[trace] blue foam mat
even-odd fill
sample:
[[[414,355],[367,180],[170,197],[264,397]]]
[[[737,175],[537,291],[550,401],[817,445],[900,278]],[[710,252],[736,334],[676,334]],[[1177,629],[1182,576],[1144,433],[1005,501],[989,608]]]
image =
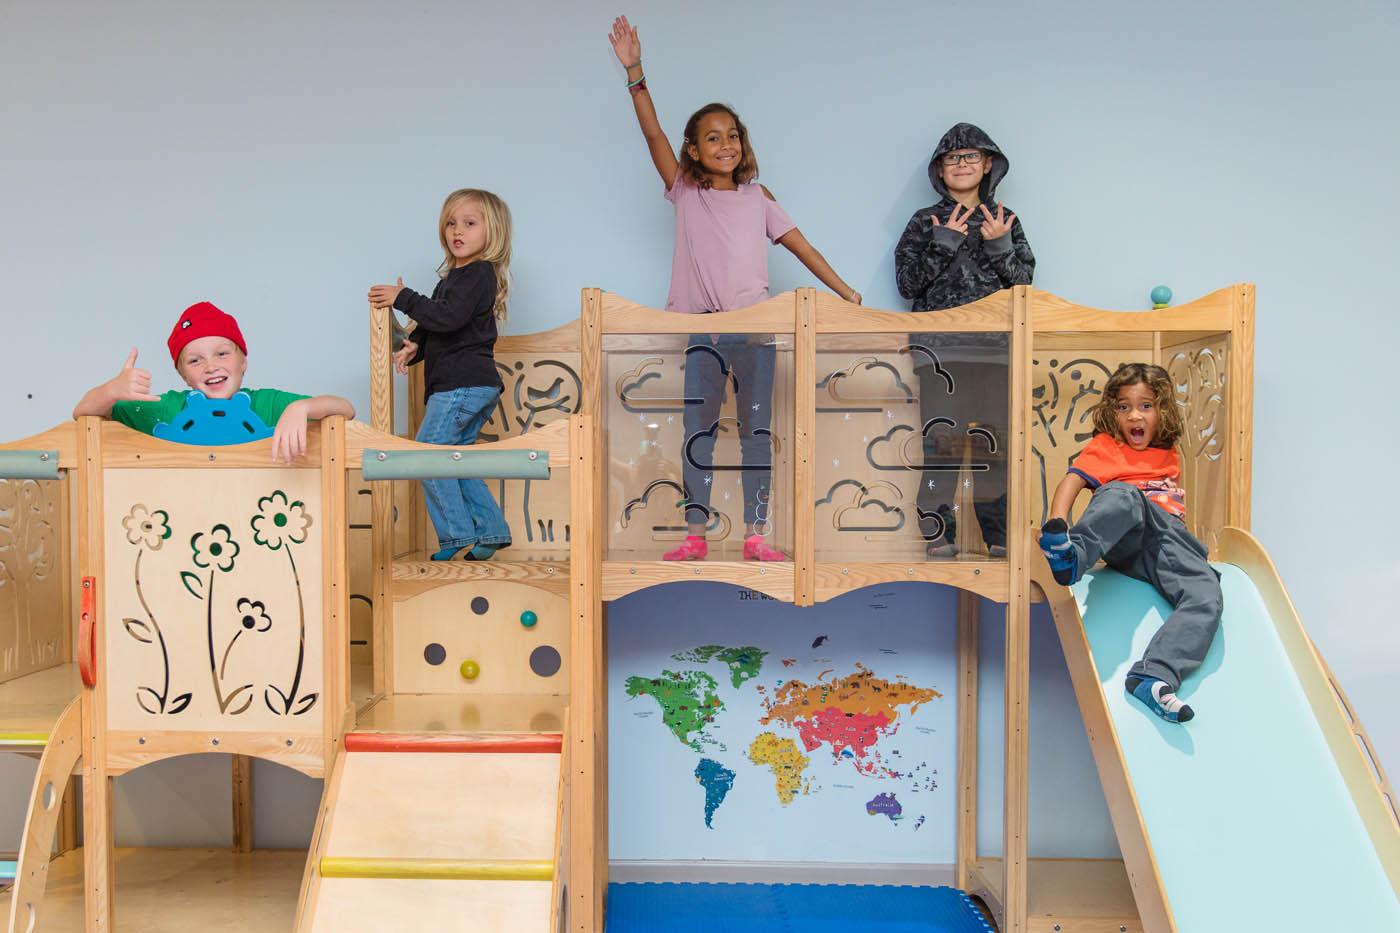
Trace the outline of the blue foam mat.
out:
[[[992,929],[965,893],[948,887],[849,885],[627,883],[608,885],[606,933],[800,933],[849,933],[856,929],[873,933],[991,933]]]

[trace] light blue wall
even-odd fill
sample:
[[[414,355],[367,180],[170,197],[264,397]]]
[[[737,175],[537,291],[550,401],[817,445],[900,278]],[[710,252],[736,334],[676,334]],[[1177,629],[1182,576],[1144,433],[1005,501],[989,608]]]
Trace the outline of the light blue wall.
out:
[[[1072,3],[873,4],[715,1],[630,11],[642,30],[647,73],[668,131],[710,98],[732,101],[749,125],[764,180],[835,268],[877,307],[904,307],[892,288],[891,249],[910,213],[930,200],[924,164],[945,126],[969,118],[986,128],[1013,160],[1000,194],[1020,215],[1040,262],[1035,284],[1096,307],[1143,308],[1149,288],[1165,281],[1183,301],[1238,280],[1258,283],[1254,529],[1274,555],[1313,636],[1350,694],[1391,772],[1400,772],[1400,720],[1388,699],[1400,652],[1393,582],[1400,577],[1388,467],[1400,459],[1390,406],[1396,326],[1388,287],[1400,200],[1388,170],[1400,160],[1392,51],[1400,36],[1394,3]],[[175,384],[162,341],[178,311],[206,297],[239,316],[251,346],[251,382],[342,394],[367,405],[365,288],[398,275],[425,289],[438,258],[433,224],[444,193],[462,184],[493,188],[511,203],[517,224],[513,330],[544,329],[575,316],[580,286],[598,285],[655,306],[665,300],[672,214],[649,165],[605,34],[616,9],[592,1],[486,5],[434,0],[211,4],[137,0],[113,6],[57,1],[0,5],[0,271],[11,352],[0,374],[0,436],[19,437],[62,421],[81,392],[115,372],[133,343],[161,384]],[[271,772],[259,791],[260,817],[286,799],[304,814],[305,787],[278,784]],[[811,283],[801,266],[774,253],[773,290]],[[263,841],[306,834],[310,817],[275,820]],[[1060,666],[1053,638],[1038,641],[1037,670]],[[1062,791],[1040,790],[1031,810],[1065,806]],[[225,820],[223,798],[211,792],[209,823]],[[1102,804],[1090,791],[1079,805],[1093,820]],[[165,777],[128,781],[139,797]],[[1083,739],[1071,706],[1062,727]],[[6,777],[0,800],[20,792]]]

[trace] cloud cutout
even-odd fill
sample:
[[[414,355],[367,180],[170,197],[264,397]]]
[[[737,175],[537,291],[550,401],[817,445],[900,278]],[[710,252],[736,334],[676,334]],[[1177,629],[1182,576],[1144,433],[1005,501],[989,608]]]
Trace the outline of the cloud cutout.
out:
[[[836,504],[838,497],[844,501],[833,512],[833,525],[837,531],[861,533],[892,532],[903,528],[906,522],[906,511],[902,505],[903,495],[893,484],[882,481],[868,485],[852,479],[843,479],[834,484],[825,496],[813,505],[818,509],[823,505]]]
[[[651,497],[659,491],[668,490],[665,516],[649,528],[657,540],[679,539],[689,533],[689,525],[685,518],[687,495],[683,486],[674,480],[660,479],[650,483],[641,495],[629,501],[623,509],[620,525],[626,529],[636,513],[646,512],[652,505]],[[726,513],[695,503],[688,508],[692,511],[702,512],[706,520],[705,535],[707,540],[723,540],[729,535],[732,524]]]
[[[919,367],[931,364],[934,368],[935,374],[945,381],[948,396],[955,393],[955,383],[952,374],[943,367],[937,354],[929,347],[916,343],[911,343],[900,349],[899,353],[908,353],[914,361],[914,367]]]
[[[882,406],[859,406],[860,402],[899,403],[913,403],[917,397],[912,388],[904,382],[896,366],[872,356],[855,359],[845,368],[831,373],[817,384],[818,389],[826,388],[831,398],[839,404],[829,407],[819,407],[817,411],[880,411]],[[889,380],[883,390],[876,389],[874,394],[863,392],[858,386],[871,380],[860,377],[867,374],[876,374]]]
[[[702,438],[718,438],[721,423],[733,423],[735,432],[742,431],[742,424],[737,418],[726,416],[716,420],[709,429],[696,432],[688,437],[684,446],[683,453],[686,461],[695,469],[714,472],[731,471],[771,471],[771,462],[756,464],[707,464],[697,460],[692,451],[694,444]],[[761,436],[769,438],[770,462],[772,453],[777,452],[779,448],[779,441],[768,428],[757,428],[752,431],[752,436]]]

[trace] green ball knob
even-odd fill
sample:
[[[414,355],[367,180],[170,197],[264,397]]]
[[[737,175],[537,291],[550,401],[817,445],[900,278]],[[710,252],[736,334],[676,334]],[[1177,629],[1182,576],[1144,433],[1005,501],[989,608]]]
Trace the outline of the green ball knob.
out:
[[[536,613],[530,610],[527,610],[521,613],[520,620],[522,626],[529,628],[533,627],[538,621]]]
[[[462,677],[467,680],[473,680],[480,674],[480,668],[478,663],[471,660],[467,660],[462,663],[459,669]]]
[[[1151,290],[1150,299],[1154,306],[1159,308],[1169,305],[1172,299],[1172,290],[1168,287],[1164,285],[1160,285]]]

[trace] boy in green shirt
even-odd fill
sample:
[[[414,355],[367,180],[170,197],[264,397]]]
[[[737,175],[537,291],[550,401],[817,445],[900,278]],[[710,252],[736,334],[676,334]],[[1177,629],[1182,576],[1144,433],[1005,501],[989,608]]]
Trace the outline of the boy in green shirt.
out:
[[[150,394],[150,372],[136,367],[137,349],[132,350],[118,375],[86,393],[72,412],[74,416],[91,415],[109,417],[136,430],[165,439],[202,444],[232,443],[272,436],[272,458],[289,463],[306,452],[307,422],[335,415],[354,418],[354,408],[346,399],[329,395],[310,397],[269,389],[249,390],[240,388],[247,365],[246,345],[236,320],[207,301],[188,307],[177,321],[167,342],[175,367],[191,391],[174,390],[159,396]]]

